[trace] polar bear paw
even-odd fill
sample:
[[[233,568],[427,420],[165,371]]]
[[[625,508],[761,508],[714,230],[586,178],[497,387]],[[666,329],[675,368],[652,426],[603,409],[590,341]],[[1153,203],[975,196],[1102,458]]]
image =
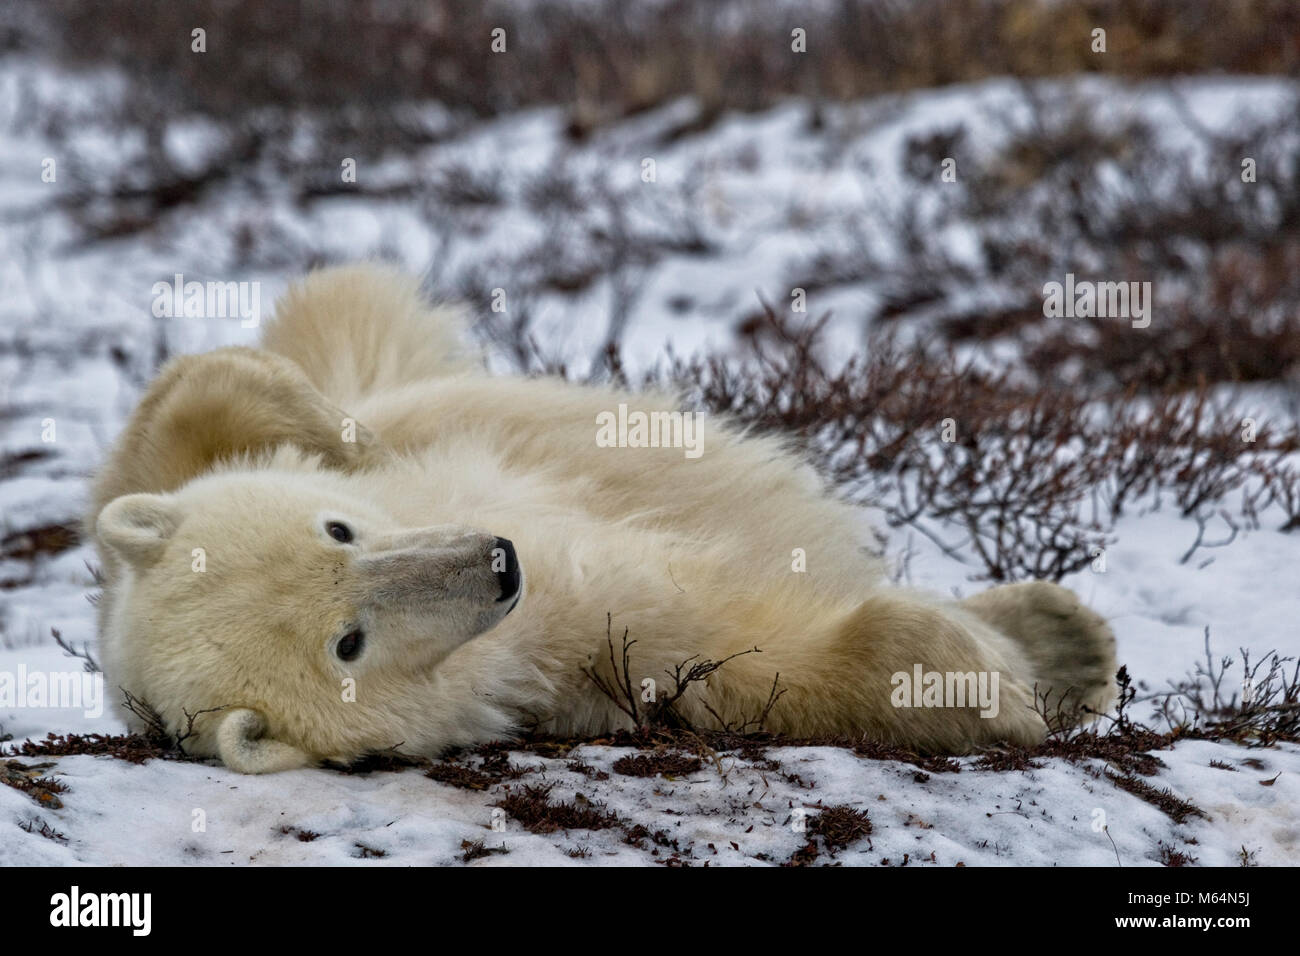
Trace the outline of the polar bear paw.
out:
[[[966,608],[1018,643],[1033,667],[1031,684],[1051,725],[1054,718],[1068,725],[1109,709],[1115,698],[1116,640],[1106,620],[1084,604],[1072,591],[1051,582],[1029,581],[996,587],[963,601]]]

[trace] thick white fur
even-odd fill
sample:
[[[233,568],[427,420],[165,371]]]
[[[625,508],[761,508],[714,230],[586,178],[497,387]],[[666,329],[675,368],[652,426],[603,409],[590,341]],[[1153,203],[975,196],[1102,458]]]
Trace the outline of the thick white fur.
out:
[[[853,734],[927,751],[960,753],[1000,739],[1029,744],[1044,735],[1033,688],[1101,709],[1110,703],[1115,650],[1109,628],[1067,590],[1040,583],[997,588],[962,603],[890,587],[862,546],[867,537],[860,512],[826,494],[819,479],[772,438],[744,437],[721,421],[705,419],[703,456],[689,460],[680,448],[603,448],[596,445],[597,415],[625,403],[634,410],[673,409],[672,397],[530,379],[489,377],[464,355],[454,313],[425,306],[410,278],[371,266],[314,273],[284,299],[258,350],[232,349],[178,359],[159,375],[99,477],[90,522],[107,572],[100,621],[109,680],[150,703],[174,732],[201,709],[189,746],[247,772],[276,770],[388,748],[428,754],[533,728],[557,734],[591,734],[630,724],[583,673],[588,667],[612,683],[606,615],[617,647],[628,630],[633,688],[653,677],[661,694],[672,686],[664,671],[696,655],[716,660],[755,646],[762,652],[735,658],[681,702],[683,715],[701,727],[749,720],[761,713],[777,674],[786,692],[769,715],[767,729],[801,735]],[[375,600],[376,585],[357,568],[361,557],[445,525],[512,539],[524,570],[527,591],[518,608],[485,633],[467,638],[435,604]],[[928,671],[997,671],[1001,695],[997,718],[981,718],[975,708],[895,708],[890,677],[919,663]],[[331,653],[340,631],[363,619],[369,630],[365,655],[346,664]],[[329,516],[356,526],[358,542],[343,547],[320,531]],[[806,553],[806,573],[792,570],[794,548]],[[359,423],[355,441],[344,440],[348,420]]]

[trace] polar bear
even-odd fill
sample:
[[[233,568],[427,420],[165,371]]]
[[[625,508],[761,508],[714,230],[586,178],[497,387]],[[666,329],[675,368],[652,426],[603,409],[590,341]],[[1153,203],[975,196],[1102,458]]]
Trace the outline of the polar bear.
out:
[[[455,310],[425,304],[414,279],[365,264],[318,271],[290,290],[263,331],[261,348],[230,348],[171,360],[144,396],[95,481],[87,527],[102,560],[101,651],[109,681],[152,709],[188,749],[250,774],[354,759],[379,750],[424,755],[531,731],[585,736],[633,726],[627,694],[642,704],[674,690],[677,665],[730,659],[672,704],[678,718],[700,728],[755,726],[795,736],[851,735],[929,753],[965,753],[999,741],[1033,744],[1046,734],[1040,698],[1070,701],[1073,716],[1104,710],[1112,700],[1115,642],[1107,623],[1061,586],[1039,582],[1007,585],[958,601],[893,587],[865,547],[862,511],[836,499],[782,442],[707,418],[698,452],[597,440],[615,412],[673,412],[673,397],[543,379],[491,377],[463,346]],[[121,716],[138,730],[140,703]]]

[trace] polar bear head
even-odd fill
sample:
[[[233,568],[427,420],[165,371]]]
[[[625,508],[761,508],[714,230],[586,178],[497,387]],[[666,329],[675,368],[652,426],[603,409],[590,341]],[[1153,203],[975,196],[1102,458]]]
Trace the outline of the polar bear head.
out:
[[[358,494],[357,479],[332,473],[234,471],[201,478],[170,494],[129,494],[103,508],[94,527],[106,562],[115,568],[104,595],[104,656],[110,682],[157,712],[169,733],[185,738],[186,752],[219,756],[229,767],[246,772],[268,772],[329,760],[348,761],[370,751],[429,746],[430,706],[440,695],[438,667],[457,647],[497,626],[521,599],[524,579],[511,543],[489,532],[456,526],[404,527],[381,507]]]

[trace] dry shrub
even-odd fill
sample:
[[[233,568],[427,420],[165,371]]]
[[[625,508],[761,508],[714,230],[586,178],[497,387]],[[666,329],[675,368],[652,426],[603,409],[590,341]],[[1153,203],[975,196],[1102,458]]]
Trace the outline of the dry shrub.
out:
[[[714,356],[677,362],[651,379],[678,387],[691,405],[726,414],[757,431],[788,435],[848,497],[882,505],[891,524],[919,529],[960,560],[971,554],[979,565],[976,580],[1058,579],[1089,566],[1110,539],[1115,520],[1137,505],[1156,507],[1167,497],[1187,516],[1203,523],[1226,511],[1228,496],[1240,492],[1237,519],[1255,525],[1262,510],[1277,502],[1294,523],[1297,492],[1295,472],[1286,459],[1300,447],[1300,430],[1252,421],[1205,389],[1142,395],[1135,389],[1087,394],[1037,387],[1013,367],[994,371],[945,347],[902,346],[891,335],[875,336],[863,352],[838,365],[821,358],[821,322],[799,327],[768,309],[748,360]]]
[[[41,6],[57,26],[57,48],[71,63],[121,61],[153,95],[216,116],[264,105],[351,107],[355,113],[423,97],[483,116],[538,103],[569,103],[576,131],[684,95],[695,95],[711,113],[726,108],[756,109],[791,95],[838,99],[1008,75],[1045,76],[1099,70],[1149,77],[1210,70],[1238,73],[1286,73],[1300,62],[1296,46],[1277,39],[1300,31],[1300,11],[1284,0],[919,0],[903,3],[858,0],[806,7],[710,0],[665,0],[629,5],[617,0],[459,3],[454,0],[336,0],[268,4],[252,0],[101,0],[54,0]],[[29,13],[11,19],[10,48],[23,48],[43,41]],[[190,52],[190,32],[199,25],[209,33],[205,55]],[[1100,25],[1108,30],[1106,55],[1091,52],[1091,30]],[[492,29],[506,30],[507,53],[489,53]],[[808,55],[791,52],[791,31],[806,30]]]
[[[1293,741],[1300,737],[1300,665],[1294,657],[1283,657],[1272,651],[1253,661],[1249,650],[1240,649],[1240,663],[1227,656],[1216,658],[1211,650],[1209,627],[1204,635],[1204,663],[1198,663],[1186,677],[1172,683],[1169,691],[1155,696],[1159,713],[1174,732],[1197,734],[1212,739],[1226,739],[1254,747],[1271,746],[1280,741]]]
[[[1142,112],[1118,116],[1080,86],[1051,87],[1022,83],[1023,113],[908,138],[900,162],[923,187],[881,223],[908,254],[904,264],[875,260],[858,248],[829,246],[790,274],[790,287],[817,288],[870,281],[888,293],[869,319],[890,324],[911,320],[926,323],[947,340],[970,344],[1015,343],[1028,374],[1044,387],[1096,390],[1100,388],[1189,389],[1207,383],[1300,382],[1300,166],[1294,162],[1294,142],[1300,131],[1300,105],[1295,102],[1264,119],[1243,115],[1228,131],[1206,129],[1175,86],[1143,102],[1163,99],[1173,107],[1172,129],[1154,128]],[[1139,330],[1123,317],[1046,318],[1043,285],[1071,273],[1084,281],[1150,282],[1150,326]],[[945,230],[957,226],[974,232],[980,253],[977,261],[954,261],[944,244]],[[942,156],[957,156],[961,175],[935,198],[929,190]],[[965,143],[976,140],[996,145],[968,155]],[[1254,181],[1243,181],[1243,160],[1256,163]],[[982,305],[970,303],[972,289],[986,300]],[[1190,151],[1183,134],[1197,141]]]

